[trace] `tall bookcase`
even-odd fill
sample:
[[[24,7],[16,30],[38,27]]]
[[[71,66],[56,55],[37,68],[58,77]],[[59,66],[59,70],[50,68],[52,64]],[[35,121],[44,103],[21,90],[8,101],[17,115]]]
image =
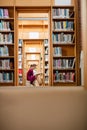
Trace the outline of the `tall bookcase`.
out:
[[[0,7],[0,86],[10,86],[15,85],[15,82],[14,78],[15,74],[14,65],[14,7]]]
[[[73,6],[53,6],[52,9],[52,39],[53,57],[52,75],[53,80],[52,81],[53,86],[64,86],[69,85],[67,86],[77,85],[77,51],[76,34],[76,24],[75,7]]]

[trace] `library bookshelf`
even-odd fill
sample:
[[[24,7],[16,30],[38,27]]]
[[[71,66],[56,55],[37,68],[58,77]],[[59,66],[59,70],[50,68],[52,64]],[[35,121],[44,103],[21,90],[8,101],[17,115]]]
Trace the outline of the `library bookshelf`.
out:
[[[14,7],[8,7],[4,6],[6,7],[0,7],[0,86],[10,86],[15,85],[15,72],[14,67],[15,67],[14,63],[15,59],[14,52],[14,43],[15,45],[14,40]]]
[[[52,76],[52,82],[53,86],[66,86],[66,85],[70,86],[74,85],[73,86],[77,85],[77,58],[78,58],[76,54],[77,54],[76,34],[76,24],[75,7],[73,6],[53,6],[52,9],[52,41],[53,55]]]

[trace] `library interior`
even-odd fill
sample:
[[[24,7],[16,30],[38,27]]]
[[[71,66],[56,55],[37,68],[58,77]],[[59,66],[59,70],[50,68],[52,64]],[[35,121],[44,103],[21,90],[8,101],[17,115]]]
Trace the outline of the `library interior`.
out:
[[[0,130],[87,130],[87,0],[0,0]]]

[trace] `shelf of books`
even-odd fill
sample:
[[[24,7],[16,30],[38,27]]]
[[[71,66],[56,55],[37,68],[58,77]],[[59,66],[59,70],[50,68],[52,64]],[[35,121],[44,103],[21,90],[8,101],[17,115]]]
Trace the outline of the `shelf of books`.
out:
[[[44,39],[44,84],[45,86],[49,85],[49,44],[48,39]]]
[[[22,49],[23,45],[23,41],[24,40],[20,39],[18,41],[18,85],[23,85],[23,50]]]
[[[14,85],[14,8],[12,7],[0,7],[0,86],[9,86]]]
[[[68,85],[75,85],[77,84],[77,80],[76,63],[76,33],[75,16],[75,11],[74,6],[53,6],[52,9],[52,32],[53,54],[53,74],[52,72],[53,79],[53,83],[51,83],[55,86]]]

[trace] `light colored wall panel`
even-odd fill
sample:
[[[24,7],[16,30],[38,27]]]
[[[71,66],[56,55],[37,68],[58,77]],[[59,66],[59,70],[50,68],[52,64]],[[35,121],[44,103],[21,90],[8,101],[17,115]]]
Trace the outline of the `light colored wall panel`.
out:
[[[75,4],[75,0],[50,0],[52,1],[52,5],[74,5]]]

